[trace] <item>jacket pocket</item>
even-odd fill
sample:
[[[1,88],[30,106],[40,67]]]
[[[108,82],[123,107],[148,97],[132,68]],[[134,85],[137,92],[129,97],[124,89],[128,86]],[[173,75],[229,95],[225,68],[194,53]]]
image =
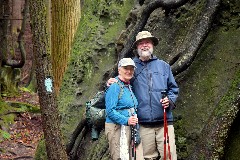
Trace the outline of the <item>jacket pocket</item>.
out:
[[[159,72],[153,72],[152,77],[152,91],[155,92],[160,92],[166,88],[167,88],[167,78],[166,74]]]

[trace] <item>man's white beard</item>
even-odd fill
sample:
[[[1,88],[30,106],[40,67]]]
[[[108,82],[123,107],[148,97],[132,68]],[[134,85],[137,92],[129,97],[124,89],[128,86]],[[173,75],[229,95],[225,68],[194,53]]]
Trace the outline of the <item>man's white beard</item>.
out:
[[[138,54],[141,58],[143,60],[149,60],[150,59],[153,52],[153,48],[148,49],[150,50],[144,50],[146,51],[139,49],[138,50]]]

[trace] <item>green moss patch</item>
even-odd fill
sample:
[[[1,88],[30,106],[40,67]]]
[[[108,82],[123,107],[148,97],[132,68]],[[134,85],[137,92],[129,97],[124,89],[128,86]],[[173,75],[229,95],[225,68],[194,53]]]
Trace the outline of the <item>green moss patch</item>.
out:
[[[126,17],[132,7],[134,2],[129,0],[124,1],[112,0],[111,1],[105,0],[85,0],[82,11],[82,15],[75,38],[70,60],[67,71],[65,75],[58,99],[59,109],[61,114],[63,127],[62,126],[63,133],[67,140],[81,119],[84,118],[85,108],[85,102],[97,92],[103,83],[104,75],[106,73],[112,69],[117,59],[115,52],[115,42],[121,31],[124,27]]]
[[[175,112],[176,117],[180,116],[182,117],[180,130],[176,130],[181,134],[181,130],[186,131],[185,138],[187,138],[189,143],[188,147],[192,144],[194,139],[196,139],[201,132],[203,128],[206,124],[213,111],[218,112],[219,115],[229,109],[226,105],[233,103],[234,96],[235,98],[237,93],[232,90],[234,84],[236,91],[236,85],[239,85],[239,79],[240,78],[236,79],[238,72],[240,68],[239,64],[240,54],[239,55],[240,47],[239,49],[240,43],[239,39],[240,33],[238,30],[233,29],[226,32],[223,28],[217,28],[210,33],[200,50],[193,64],[189,69],[187,74],[185,76],[185,80],[181,82],[180,87],[180,96],[177,103],[178,107]],[[177,124],[180,122],[176,122]]]

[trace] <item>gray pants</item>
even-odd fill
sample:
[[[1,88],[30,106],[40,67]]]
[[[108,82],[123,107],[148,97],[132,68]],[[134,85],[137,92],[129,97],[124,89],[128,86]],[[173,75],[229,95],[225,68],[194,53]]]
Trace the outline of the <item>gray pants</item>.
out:
[[[105,123],[105,134],[107,137],[109,143],[109,147],[112,160],[119,160],[120,156],[120,142],[121,126],[117,124],[109,123]],[[142,143],[140,143],[136,148],[136,159],[139,160],[144,160],[143,155]],[[131,158],[131,150],[130,141],[131,139],[130,126],[126,126],[126,131],[127,141],[129,145],[129,151],[130,155],[129,155]]]

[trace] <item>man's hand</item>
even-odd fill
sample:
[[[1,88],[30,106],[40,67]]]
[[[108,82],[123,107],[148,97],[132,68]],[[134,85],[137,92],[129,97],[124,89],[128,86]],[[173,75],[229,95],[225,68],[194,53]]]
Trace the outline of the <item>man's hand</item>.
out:
[[[169,101],[168,97],[164,97],[166,98],[160,100],[160,102],[161,102],[164,109],[168,108],[169,106]]]
[[[113,83],[118,82],[118,80],[114,78],[110,78],[107,82],[108,83],[106,83],[108,87]]]

